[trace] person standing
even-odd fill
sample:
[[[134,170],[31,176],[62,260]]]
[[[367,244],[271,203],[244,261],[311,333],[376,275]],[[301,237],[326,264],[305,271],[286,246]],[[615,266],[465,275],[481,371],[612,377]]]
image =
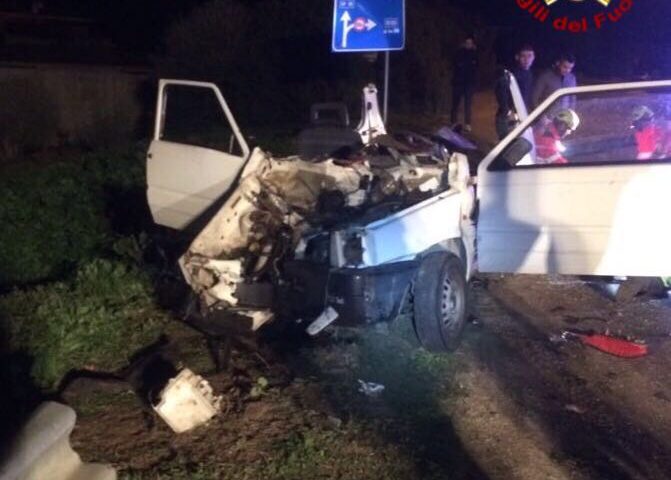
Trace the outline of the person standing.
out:
[[[534,136],[536,151],[536,164],[566,164],[570,162],[564,155],[566,147],[561,141],[577,129],[580,124],[580,119],[574,110],[568,109],[562,109],[549,122],[537,124],[534,129]]]
[[[519,113],[515,111],[514,103],[511,95],[509,82],[506,73],[503,71],[495,86],[495,93],[498,105],[495,122],[496,122],[496,129],[499,139],[503,139],[513,128]],[[532,45],[525,44],[518,49],[515,58],[516,65],[510,70],[518,85],[523,100],[528,113],[532,105],[533,73],[531,69],[536,56]]]
[[[538,78],[534,86],[532,97],[533,107],[535,108],[558,89],[578,86],[577,85],[576,77],[572,72],[576,62],[574,56],[569,53],[561,53],[551,68],[542,73]],[[574,109],[576,102],[575,96],[565,96],[559,99],[559,103],[556,106],[557,109]]]
[[[451,122],[454,126],[458,121],[458,113],[462,98],[464,102],[464,129],[467,133],[471,131],[471,126],[472,100],[477,80],[478,61],[476,44],[473,36],[469,36],[464,41],[461,46],[457,51],[453,63],[452,89]]]
[[[639,105],[633,109],[631,116],[632,120],[630,128],[634,130],[634,136],[637,147],[637,160],[647,160],[666,157],[667,152],[664,151],[665,137],[664,133],[660,127],[655,121],[655,114],[650,108],[644,105]]]

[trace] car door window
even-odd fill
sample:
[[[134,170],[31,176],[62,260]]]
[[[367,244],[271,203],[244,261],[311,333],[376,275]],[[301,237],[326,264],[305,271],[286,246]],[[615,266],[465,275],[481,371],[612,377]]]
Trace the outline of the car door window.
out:
[[[490,166],[489,170],[501,170],[521,168],[542,168],[584,165],[605,165],[641,162],[660,162],[671,161],[671,88],[649,88],[615,91],[582,92],[577,94],[560,96],[539,114],[534,113],[533,120],[524,131],[509,143]]]
[[[160,139],[165,141],[202,147],[213,149],[239,156],[243,155],[243,150],[236,138],[229,122],[213,89],[175,84],[168,84],[164,93],[164,116]]]

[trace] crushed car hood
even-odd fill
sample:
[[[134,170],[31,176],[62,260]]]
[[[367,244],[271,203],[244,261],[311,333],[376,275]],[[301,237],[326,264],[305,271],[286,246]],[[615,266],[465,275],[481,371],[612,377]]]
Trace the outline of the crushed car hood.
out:
[[[384,135],[376,138],[376,142],[345,159],[330,158],[322,161],[311,161],[298,157],[275,158],[258,148],[253,151],[237,185],[222,207],[198,235],[180,260],[180,266],[187,282],[199,297],[201,309],[233,312],[237,315],[250,319],[253,330],[273,318],[274,313],[268,308],[251,308],[241,304],[236,291],[241,284],[266,281],[275,282],[282,276],[279,260],[292,256],[301,239],[309,232],[326,231],[332,224],[347,222],[390,200],[404,206],[411,205],[447,188],[447,175],[449,154],[445,148],[420,136],[402,135],[398,137]]]

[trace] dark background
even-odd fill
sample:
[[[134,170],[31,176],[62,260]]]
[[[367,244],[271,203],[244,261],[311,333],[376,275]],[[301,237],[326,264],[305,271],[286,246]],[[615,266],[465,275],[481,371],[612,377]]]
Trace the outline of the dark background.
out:
[[[540,24],[519,8],[514,0],[407,0],[408,9],[421,5],[438,10],[456,7],[477,17],[486,25],[512,28],[509,38],[502,40],[504,51],[521,39],[532,41],[539,50],[552,52],[564,45],[578,52],[602,52],[595,58],[589,56],[590,60],[582,66],[592,73],[616,71],[620,56],[632,52],[669,67],[666,54],[671,43],[671,26],[668,19],[671,14],[671,2],[664,0],[634,0],[634,7],[619,23],[608,25],[598,32],[576,35],[553,31],[548,24]],[[205,0],[119,0],[112,2],[105,0],[44,0],[37,2],[30,0],[5,0],[0,3],[0,10],[29,12],[36,2],[42,4],[41,13],[86,17],[98,20],[119,45],[145,53],[160,51],[163,45],[163,38],[166,28],[183,18],[195,7],[206,2]],[[576,18],[586,15],[591,16],[599,7],[594,0],[585,0],[582,4],[563,0],[552,7],[553,12],[565,13]],[[314,18],[314,22],[322,25],[324,33],[329,34],[332,4],[331,0],[317,0],[309,3],[320,3],[324,5],[321,18]],[[266,0],[242,0],[241,2],[262,14]],[[408,30],[424,26],[408,24]],[[617,5],[620,0],[613,0],[612,5]],[[409,44],[408,49],[418,48]]]
[[[221,0],[209,3],[203,0],[6,0],[0,3],[0,12],[36,12],[41,16],[84,17],[95,23],[86,34],[87,41],[60,38],[58,27],[49,34],[44,25],[28,23],[22,27],[45,37],[41,54],[34,44],[23,47],[0,45],[0,60],[21,59],[85,63],[101,62],[149,66],[156,75],[217,81],[242,121],[271,123],[292,116],[305,116],[310,103],[317,101],[350,100],[354,109],[362,86],[371,81],[382,84],[382,57],[372,58],[357,54],[334,54],[330,52],[332,0]],[[481,62],[480,88],[491,88],[498,64],[509,64],[516,46],[529,41],[537,50],[536,70],[548,66],[559,52],[566,49],[578,56],[576,70],[582,83],[599,81],[666,77],[671,75],[671,3],[664,0],[633,0],[633,7],[618,24],[609,23],[600,30],[577,35],[553,30],[549,22],[539,23],[512,0],[407,0],[406,51],[392,53],[391,108],[404,111],[442,113],[448,110],[452,56],[462,38],[472,31],[478,38]],[[573,18],[590,17],[602,7],[592,0],[579,3],[562,0],[552,7],[553,16],[565,13]]]

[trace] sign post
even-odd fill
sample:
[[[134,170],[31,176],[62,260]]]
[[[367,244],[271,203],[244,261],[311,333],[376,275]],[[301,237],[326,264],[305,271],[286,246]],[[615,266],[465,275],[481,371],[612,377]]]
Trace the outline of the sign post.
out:
[[[405,0],[334,0],[334,7],[332,37],[332,52],[360,52],[385,51],[385,69],[383,115],[385,123],[387,118],[387,114],[389,82],[389,52],[395,50],[403,50],[405,45]]]
[[[388,99],[389,83],[390,58],[389,51],[385,51],[385,63],[384,86],[383,109],[383,120],[386,126],[387,120]]]

